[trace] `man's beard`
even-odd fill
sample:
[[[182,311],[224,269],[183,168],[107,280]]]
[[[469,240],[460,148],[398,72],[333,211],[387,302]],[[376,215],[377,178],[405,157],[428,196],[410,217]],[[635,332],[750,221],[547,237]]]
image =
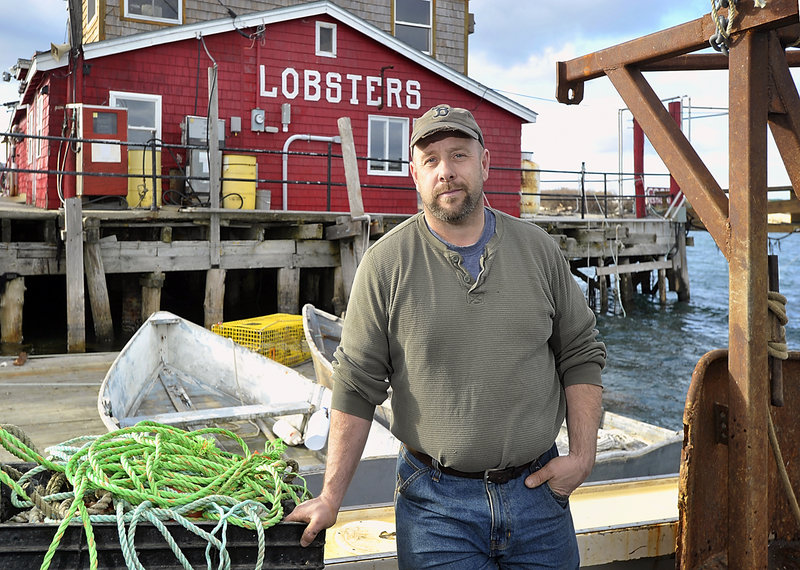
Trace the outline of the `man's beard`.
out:
[[[463,202],[460,205],[457,210],[451,210],[441,206],[437,200],[438,196],[430,201],[427,205],[432,215],[437,219],[441,221],[453,224],[458,224],[467,218],[476,208],[479,204],[482,193],[473,194],[465,189]],[[440,194],[450,190],[449,187],[440,192]]]

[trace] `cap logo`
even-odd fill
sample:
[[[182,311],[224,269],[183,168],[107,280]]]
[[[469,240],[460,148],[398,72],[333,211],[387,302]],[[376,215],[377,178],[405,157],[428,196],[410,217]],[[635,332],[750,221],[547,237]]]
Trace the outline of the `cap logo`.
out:
[[[438,117],[445,116],[449,115],[450,109],[449,107],[445,106],[439,106],[434,108],[435,113],[433,117]]]

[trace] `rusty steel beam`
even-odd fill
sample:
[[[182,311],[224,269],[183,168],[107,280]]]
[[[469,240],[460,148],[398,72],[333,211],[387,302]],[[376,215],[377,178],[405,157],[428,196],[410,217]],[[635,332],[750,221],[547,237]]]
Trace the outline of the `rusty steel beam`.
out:
[[[607,70],[619,68],[628,65],[645,65],[702,49],[708,47],[708,40],[716,31],[712,17],[708,14],[701,18],[590,54],[564,62],[557,62],[557,101],[566,104],[579,104],[583,97],[583,82],[607,74]],[[739,13],[734,23],[732,35],[748,30],[778,28],[798,23],[798,0],[770,0],[765,8],[756,8],[752,2],[740,3]]]
[[[727,55],[720,53],[693,53],[679,56],[657,62],[639,66],[642,71],[649,72],[676,71],[693,71],[728,70],[729,59]],[[800,50],[796,49],[789,49],[785,51],[785,56],[789,67],[800,67]],[[797,30],[800,31],[800,25]]]
[[[800,197],[800,98],[793,78],[788,68],[787,55],[774,35],[770,38],[769,53],[769,64],[772,92],[771,111],[768,116],[770,129],[779,151],[796,196]]]
[[[727,197],[679,127],[667,111],[640,71],[624,67],[607,70],[607,75],[641,126],[647,137],[699,216],[721,250],[726,252],[728,205]]]
[[[767,568],[769,524],[767,474],[768,470],[767,406],[769,393],[767,352],[768,324],[767,291],[767,121],[769,98],[768,33],[749,31],[738,36],[730,47],[729,112],[730,242],[729,247],[729,387],[727,568]]]
[[[690,53],[654,62],[644,64],[639,66],[643,71],[695,71],[718,70],[728,70],[729,57],[722,53],[715,52],[713,53]],[[800,38],[800,24],[786,26],[776,30],[782,46],[790,46]],[[786,49],[786,59],[790,67],[800,67],[800,49]]]

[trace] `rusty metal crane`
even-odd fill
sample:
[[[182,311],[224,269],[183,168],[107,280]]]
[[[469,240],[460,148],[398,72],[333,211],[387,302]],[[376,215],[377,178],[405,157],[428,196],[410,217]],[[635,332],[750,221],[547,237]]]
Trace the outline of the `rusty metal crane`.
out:
[[[767,0],[762,8],[752,0],[739,0],[726,45],[728,54],[697,54],[718,31],[713,14],[557,65],[557,100],[568,105],[582,102],[584,82],[604,75],[609,78],[729,262],[729,351],[709,354],[697,365],[685,412],[686,436],[681,468],[680,527],[676,559],[680,568],[767,568],[774,544],[800,540],[800,529],[782,492],[768,437],[770,417],[774,423],[791,484],[796,490],[800,481],[800,431],[796,417],[800,399],[800,375],[800,354],[790,353],[782,372],[786,377],[783,408],[770,408],[770,362],[766,348],[771,328],[768,308],[767,201],[767,128],[771,131],[796,194],[800,198],[800,97],[788,67],[797,61],[797,52],[786,47],[799,39],[798,0]],[[645,79],[645,71],[723,69],[729,69],[729,196],[722,189]]]

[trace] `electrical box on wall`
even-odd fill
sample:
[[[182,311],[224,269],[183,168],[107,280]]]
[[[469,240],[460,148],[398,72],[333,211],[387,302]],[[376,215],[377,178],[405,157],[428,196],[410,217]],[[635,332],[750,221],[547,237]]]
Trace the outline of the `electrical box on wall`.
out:
[[[206,117],[198,116],[186,116],[182,125],[182,136],[183,144],[201,146],[207,146],[209,134],[208,127],[208,121]],[[225,123],[224,119],[218,119],[218,139],[220,143],[224,143],[225,135]]]
[[[266,114],[264,109],[255,108],[251,110],[251,131],[258,132],[265,132]]]
[[[291,122],[291,103],[283,103],[281,106],[281,119],[283,133],[288,131],[288,127]]]
[[[76,178],[76,193],[80,196],[87,195],[104,196],[119,195],[126,196],[128,188],[127,179],[123,176],[104,176],[104,174],[126,175],[128,170],[127,147],[122,143],[128,140],[127,127],[127,109],[123,108],[76,104],[67,104],[67,113],[72,113],[76,124],[78,139],[89,139],[93,142],[78,142],[76,154],[76,167],[78,174]]]
[[[182,144],[193,146],[200,146],[206,148],[193,148],[187,150],[187,173],[188,177],[187,184],[199,197],[203,201],[208,200],[210,189],[209,178],[208,136],[209,138],[208,121],[206,117],[194,116],[186,116],[181,126],[182,134]],[[225,123],[224,119],[219,119],[217,131],[220,146],[224,146],[225,138]],[[222,152],[219,150],[220,164],[222,160]]]

